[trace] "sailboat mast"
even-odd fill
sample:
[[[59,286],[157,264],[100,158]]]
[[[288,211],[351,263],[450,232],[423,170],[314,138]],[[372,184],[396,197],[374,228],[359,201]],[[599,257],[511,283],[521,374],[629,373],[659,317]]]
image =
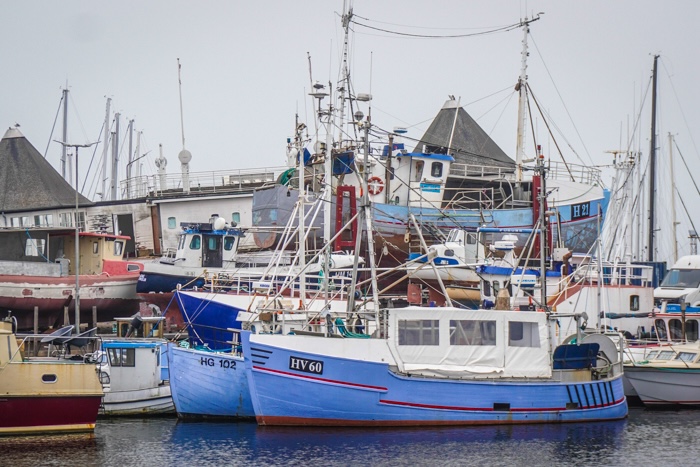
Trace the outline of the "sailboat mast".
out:
[[[654,59],[652,85],[652,114],[651,121],[650,154],[649,205],[648,245],[648,261],[654,261],[655,214],[655,200],[656,188],[655,184],[656,172],[656,111],[657,89],[657,67],[659,55],[655,55]]]
[[[299,279],[299,290],[301,303],[305,308],[306,292],[306,281],[305,266],[306,256],[305,247],[306,243],[305,226],[305,209],[304,205],[305,189],[305,176],[304,151],[302,141],[302,133],[304,126],[300,125],[298,119],[298,114],[296,120],[296,145],[298,152],[298,180],[299,186],[298,190],[299,216],[299,226],[298,230],[299,240],[298,247],[300,272]]]
[[[63,91],[63,124],[62,141],[66,142],[68,138],[67,135],[68,101],[68,88],[66,84],[66,88]],[[62,145],[61,165],[61,174],[64,179],[66,179],[66,169],[67,153],[67,149],[66,145]]]
[[[674,140],[673,135],[669,132],[668,136],[669,140],[669,159],[671,196],[672,224],[672,237],[674,256],[674,264],[678,259],[678,251],[677,230],[678,222],[676,221],[675,182],[673,160],[673,144]]]
[[[107,199],[106,187],[107,173],[107,166],[109,151],[110,120],[110,114],[111,98],[107,98],[106,107],[105,120],[104,125],[105,129],[104,130],[105,139],[103,148],[101,180],[101,199],[103,200]]]

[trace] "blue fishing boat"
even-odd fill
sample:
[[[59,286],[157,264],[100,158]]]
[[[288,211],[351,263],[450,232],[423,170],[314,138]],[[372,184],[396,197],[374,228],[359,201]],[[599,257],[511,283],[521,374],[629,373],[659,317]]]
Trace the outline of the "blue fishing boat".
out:
[[[549,334],[553,324],[548,313],[523,311],[481,310],[468,311],[449,307],[410,307],[382,310],[373,338],[331,338],[308,335],[267,335],[242,332],[242,340],[252,399],[258,424],[265,425],[367,426],[404,426],[551,423],[613,420],[626,417],[628,411],[622,383],[622,360],[613,342],[603,335],[587,336],[574,343],[556,346]]]
[[[246,376],[244,369],[244,362],[240,352],[231,351],[231,345],[228,352],[216,352],[206,349],[185,348],[170,342],[168,349],[170,360],[170,385],[175,408],[180,419],[213,418],[254,418],[254,413]]]

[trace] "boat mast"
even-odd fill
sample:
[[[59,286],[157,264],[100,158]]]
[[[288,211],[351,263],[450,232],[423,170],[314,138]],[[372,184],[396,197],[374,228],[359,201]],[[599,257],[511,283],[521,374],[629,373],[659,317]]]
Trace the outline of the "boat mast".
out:
[[[63,94],[63,124],[62,141],[66,142],[68,138],[67,135],[68,101],[68,95],[69,91],[66,83],[66,88],[62,90]],[[67,155],[67,146],[63,144],[62,148],[61,163],[61,174],[65,181],[67,175],[66,171]]]
[[[656,110],[657,88],[657,66],[659,55],[654,55],[652,87],[652,109],[650,147],[650,168],[649,191],[649,213],[648,236],[648,261],[654,261],[655,213],[655,195],[656,189],[655,185],[656,169]]]
[[[295,143],[298,153],[298,184],[299,224],[298,233],[299,237],[298,248],[300,273],[299,276],[299,282],[300,305],[305,307],[306,293],[305,254],[306,256],[305,247],[306,240],[305,233],[305,209],[304,205],[305,187],[305,181],[304,152],[302,141],[302,133],[305,125],[299,123],[298,115],[296,115],[295,139]]]
[[[120,124],[120,113],[116,112],[115,115],[115,132],[113,133],[112,158],[112,167],[110,187],[111,195],[111,200],[117,200],[118,169],[119,155],[119,146]]]
[[[181,86],[181,66],[178,57],[177,61],[178,65],[178,80],[179,90],[180,112],[181,123],[182,145],[182,149],[178,155],[178,158],[181,163],[181,168],[183,189],[183,193],[188,194],[190,193],[189,174],[189,163],[192,157],[191,152],[185,148],[185,142],[184,123],[183,110]]]
[[[340,101],[339,108],[339,115],[338,136],[337,141],[343,141],[343,127],[345,119],[345,110],[346,100],[350,91],[348,63],[349,35],[349,25],[353,15],[352,6],[346,7],[346,1],[344,1],[343,10],[345,12],[342,18],[342,24],[344,31],[344,40],[342,58],[342,74],[338,89]]]
[[[674,256],[674,264],[678,259],[678,252],[677,229],[678,223],[676,220],[675,186],[675,182],[673,160],[673,153],[672,149],[674,140],[673,135],[669,132],[668,136],[669,140],[669,158],[671,197],[672,225],[672,237]]]
[[[105,120],[104,124],[105,128],[104,131],[105,139],[103,147],[103,157],[102,155],[103,162],[102,166],[101,189],[101,199],[103,200],[107,199],[106,187],[107,173],[107,164],[109,152],[110,114],[111,98],[107,98]]]

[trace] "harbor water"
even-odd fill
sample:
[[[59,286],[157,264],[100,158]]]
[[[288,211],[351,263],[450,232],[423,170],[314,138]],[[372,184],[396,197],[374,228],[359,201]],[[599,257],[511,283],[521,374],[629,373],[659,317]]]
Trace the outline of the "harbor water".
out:
[[[653,411],[631,408],[628,419],[614,422],[556,425],[540,425],[390,429],[364,429],[259,427],[253,422],[233,423],[182,422],[174,418],[100,419],[94,434],[12,437],[0,438],[0,465],[25,466],[101,465],[108,466],[150,466],[289,465],[322,466],[373,465],[473,465],[506,466],[517,465],[540,466],[565,465],[694,465],[700,457],[700,411]]]

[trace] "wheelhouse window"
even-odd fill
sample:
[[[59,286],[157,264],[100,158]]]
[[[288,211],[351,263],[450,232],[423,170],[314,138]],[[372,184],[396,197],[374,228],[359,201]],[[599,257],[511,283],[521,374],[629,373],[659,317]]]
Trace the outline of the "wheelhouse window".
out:
[[[168,228],[171,229],[175,229],[177,225],[176,222],[176,218],[174,217],[169,217],[168,220]]]
[[[686,341],[696,341],[700,339],[699,331],[698,320],[687,320],[685,329],[686,337]]]
[[[118,257],[121,257],[123,253],[124,242],[122,241],[115,241],[114,246],[114,255]]]
[[[661,285],[663,287],[694,288],[698,288],[700,285],[700,269],[671,269],[664,279]]]
[[[486,320],[450,320],[450,345],[474,345],[478,346],[491,345],[496,345],[496,321]]]
[[[93,249],[93,254],[98,254],[99,252],[99,243],[95,241],[92,245],[93,246],[92,251]]]
[[[630,311],[639,311],[640,307],[640,300],[639,295],[631,295],[630,298]]]
[[[219,248],[219,237],[208,237],[207,239],[206,237],[207,250],[210,251],[217,251]]]
[[[225,238],[224,236],[224,248],[227,252],[228,251],[232,250],[235,244],[235,237],[230,236],[226,236]]]
[[[667,338],[667,333],[666,326],[665,322],[661,319],[657,319],[656,321],[655,319],[655,325],[657,337],[662,340],[666,340]]]
[[[111,367],[135,367],[135,348],[108,348],[108,353]]]
[[[416,161],[415,166],[414,181],[419,182],[421,179],[424,165],[424,161],[420,160]]]
[[[399,345],[432,345],[436,346],[439,345],[439,320],[399,320],[398,325],[398,329]]]
[[[537,323],[531,322],[523,322],[509,321],[509,338],[508,345],[511,347],[518,347],[539,348],[540,344],[539,327]]]
[[[670,319],[668,325],[668,329],[669,335],[671,340],[676,341],[681,341],[683,338],[683,330],[682,323],[680,319]]]
[[[193,235],[193,236],[190,242],[189,248],[192,250],[199,250],[201,247],[201,237],[198,235]]]
[[[432,162],[431,169],[431,176],[434,178],[440,178],[442,177],[443,169],[443,163],[441,162]]]

